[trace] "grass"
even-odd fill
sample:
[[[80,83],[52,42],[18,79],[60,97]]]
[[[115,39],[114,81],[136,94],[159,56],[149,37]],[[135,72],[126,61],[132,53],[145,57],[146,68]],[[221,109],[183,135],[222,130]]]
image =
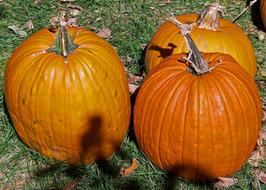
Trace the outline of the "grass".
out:
[[[4,105],[3,91],[1,87],[0,92],[0,189],[61,189],[74,180],[79,180],[74,189],[193,189],[211,189],[210,184],[197,184],[178,179],[168,174],[152,165],[139,150],[133,137],[131,127],[120,149],[113,157],[108,160],[99,162],[89,165],[84,165],[76,167],[70,166],[64,163],[46,159],[39,154],[29,149],[19,140],[11,123]],[[148,43],[159,24],[163,22],[169,13],[177,14],[193,12],[199,12],[203,7],[206,2],[214,2],[214,0],[210,1],[202,0],[195,1],[189,0],[172,1],[165,4],[159,1],[145,0],[131,0],[127,1],[123,0],[77,0],[72,3],[80,6],[84,9],[77,17],[77,24],[86,28],[97,30],[106,27],[112,29],[112,35],[108,40],[116,49],[123,62],[132,74],[139,74],[143,68],[144,64],[143,59],[143,46]],[[3,78],[5,65],[12,52],[17,46],[31,34],[40,29],[49,25],[50,18],[54,16],[58,16],[58,12],[63,9],[68,12],[67,3],[63,3],[57,0],[43,0],[37,4],[32,0],[4,0],[0,2],[0,85],[3,86]],[[266,69],[266,39],[260,40],[258,36],[258,31],[263,32],[258,20],[258,13],[254,8],[238,19],[236,23],[247,32],[256,51],[258,66],[259,69]],[[227,189],[252,189],[252,182],[254,179],[252,172],[253,168],[247,162],[240,171],[233,176],[240,180],[238,183]],[[234,3],[230,0],[221,0],[220,2],[225,6],[226,12],[225,17],[231,20],[245,7],[247,1],[241,0],[234,1]],[[27,37],[19,37],[7,27],[13,25],[22,26],[29,20],[33,20],[35,28],[29,31]],[[135,172],[126,177],[120,177],[119,172],[121,167],[129,165],[133,157],[138,159],[140,166]],[[266,98],[266,90],[265,79],[258,74],[256,77],[262,97]],[[262,171],[266,171],[266,161],[264,160],[258,168]],[[260,183],[260,189],[266,189],[266,186]]]

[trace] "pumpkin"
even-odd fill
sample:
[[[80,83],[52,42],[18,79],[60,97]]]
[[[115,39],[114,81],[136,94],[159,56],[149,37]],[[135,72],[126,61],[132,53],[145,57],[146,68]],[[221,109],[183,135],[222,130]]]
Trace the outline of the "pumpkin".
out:
[[[137,95],[134,111],[134,129],[137,142],[140,148],[150,160],[162,169],[169,171],[179,177],[194,181],[205,181],[212,180],[219,176],[229,176],[240,169],[255,147],[261,124],[262,110],[260,98],[255,82],[252,78],[230,55],[219,53],[204,53],[200,54],[193,44],[191,37],[186,33],[190,46],[190,54],[175,54],[166,58],[149,73],[143,83]]]
[[[185,24],[191,24],[193,27],[191,35],[201,52],[211,53],[212,52],[219,52],[231,55],[251,76],[255,76],[256,72],[256,57],[251,42],[244,32],[238,27],[236,25],[225,19],[219,18],[222,11],[219,4],[209,5],[201,14],[183,14],[175,17],[181,22]],[[175,35],[181,31],[174,25],[168,21],[162,24],[156,31],[146,49],[145,58],[146,67],[148,72],[156,65],[157,65],[165,58],[170,55],[177,53],[187,53],[188,51],[186,44],[182,36]]]
[[[260,0],[260,10],[261,18],[265,28],[266,28],[266,0]]]
[[[21,140],[29,147],[39,152],[49,158],[60,160],[75,164],[84,163],[90,163],[100,159],[105,159],[111,156],[119,146],[124,137],[129,125],[130,115],[130,101],[128,87],[123,66],[120,60],[112,46],[92,32],[82,28],[67,26],[63,24],[59,30],[42,29],[31,36],[25,41],[15,50],[7,64],[4,77],[4,90],[7,107],[14,127]]]

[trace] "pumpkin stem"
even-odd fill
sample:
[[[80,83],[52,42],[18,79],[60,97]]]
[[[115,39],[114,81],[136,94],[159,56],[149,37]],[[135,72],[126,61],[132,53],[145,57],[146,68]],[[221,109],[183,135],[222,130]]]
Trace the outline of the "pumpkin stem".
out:
[[[210,68],[208,68],[208,65],[201,55],[200,52],[197,47],[190,35],[189,33],[191,32],[193,25],[194,24],[184,24],[177,20],[176,17],[172,16],[169,20],[173,23],[179,28],[181,33],[184,37],[189,50],[189,54],[187,59],[185,59],[189,64],[190,71],[194,74],[199,75],[206,73],[211,71],[214,67]]]
[[[200,14],[198,18],[197,23],[198,28],[208,29],[211,30],[216,31],[219,27],[220,24],[219,21],[221,14],[223,17],[223,8],[217,1],[216,3],[209,5],[207,5],[206,9],[203,10]]]
[[[49,52],[54,52],[58,54],[59,55],[61,55],[66,58],[68,55],[69,54],[73,52],[73,51],[79,46],[75,44],[73,39],[69,34],[67,30],[66,22],[62,21],[61,20],[59,28],[56,34],[56,37],[55,42],[52,48],[48,49]]]

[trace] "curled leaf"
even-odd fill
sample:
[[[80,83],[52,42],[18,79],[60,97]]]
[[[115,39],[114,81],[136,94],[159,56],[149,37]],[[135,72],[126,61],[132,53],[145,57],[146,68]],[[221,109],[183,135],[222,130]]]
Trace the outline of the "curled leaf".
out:
[[[70,14],[73,16],[77,16],[82,10],[83,12],[83,8],[81,6],[77,5],[68,4],[67,6],[70,10]]]
[[[261,182],[266,185],[266,173],[256,170],[255,169],[254,174],[255,178]]]
[[[260,138],[265,141],[266,141],[266,129],[261,129],[260,134]]]
[[[139,166],[139,164],[136,158],[134,158],[133,157],[132,162],[130,166],[126,168],[124,167],[120,170],[120,174],[123,176],[127,176],[136,170]]]
[[[128,84],[130,94],[132,94],[138,89],[139,85],[133,84]]]
[[[10,26],[7,27],[13,31],[13,32],[21,37],[23,37],[27,36],[27,32],[18,27],[14,25]]]
[[[60,2],[74,2],[74,0],[60,0]]]
[[[97,34],[98,36],[105,39],[106,38],[110,38],[111,34],[111,30],[108,28],[102,28]]]
[[[34,26],[32,20],[27,21],[25,24],[24,24],[22,28],[27,28],[25,29],[30,30],[34,29]]]
[[[238,179],[234,178],[220,177],[218,177],[218,181],[217,182],[213,184],[213,188],[216,189],[227,188],[231,186],[232,186],[238,182]]]
[[[251,154],[251,155],[248,160],[248,164],[249,162],[252,166],[257,167],[258,167],[259,163],[264,160],[265,153],[264,148],[263,146],[259,147]]]
[[[64,190],[71,190],[78,185],[79,181],[76,179],[75,179],[71,181],[68,185],[61,189]]]
[[[263,144],[263,140],[265,140],[266,132],[265,130],[261,129],[259,137],[257,141],[257,143],[256,150],[252,152],[250,158],[248,160],[248,164],[249,162],[252,166],[257,167],[258,167],[259,163],[264,160],[265,156],[265,150]]]
[[[77,26],[76,22],[76,18],[74,17],[75,18],[71,18],[67,19],[67,25],[72,26]]]

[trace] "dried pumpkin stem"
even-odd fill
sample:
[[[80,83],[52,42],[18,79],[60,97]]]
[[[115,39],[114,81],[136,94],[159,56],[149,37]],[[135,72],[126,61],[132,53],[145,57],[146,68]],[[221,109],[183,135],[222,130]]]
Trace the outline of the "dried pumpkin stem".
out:
[[[209,5],[207,5],[206,9],[204,9],[201,13],[198,18],[197,23],[198,28],[200,28],[212,30],[216,31],[219,27],[220,23],[219,24],[219,20],[221,16],[222,14],[223,16],[223,8],[217,1],[216,3]]]
[[[67,30],[66,22],[60,22],[60,25],[57,33],[56,36],[55,44],[53,45],[54,46],[47,51],[51,52],[55,52],[59,55],[62,55],[63,57],[67,57],[68,55],[69,54],[73,52],[73,51],[79,46],[75,44],[73,39],[69,34]]]
[[[200,52],[197,47],[190,35],[189,33],[191,32],[193,25],[184,24],[177,20],[176,17],[172,16],[169,20],[173,23],[179,28],[181,33],[184,37],[189,50],[189,55],[187,59],[186,60],[189,64],[190,69],[194,74],[199,75],[209,72],[214,68],[208,68],[208,65],[201,55]]]

